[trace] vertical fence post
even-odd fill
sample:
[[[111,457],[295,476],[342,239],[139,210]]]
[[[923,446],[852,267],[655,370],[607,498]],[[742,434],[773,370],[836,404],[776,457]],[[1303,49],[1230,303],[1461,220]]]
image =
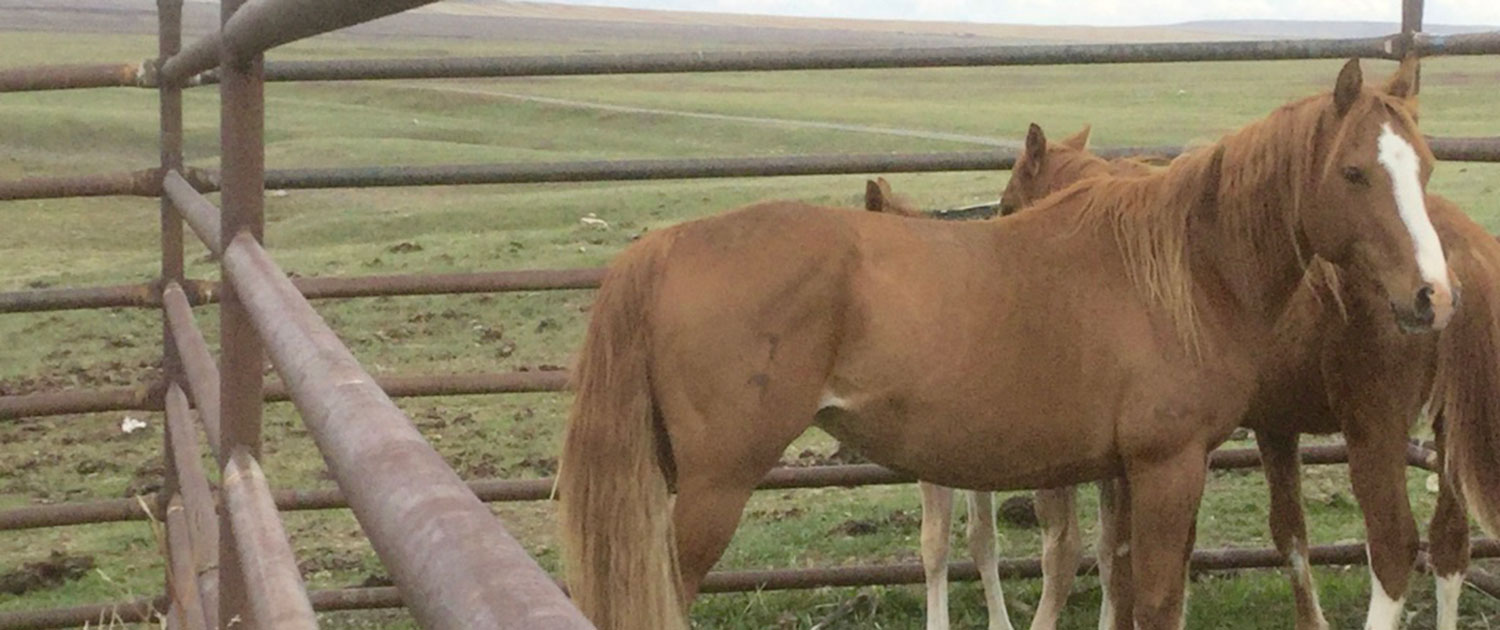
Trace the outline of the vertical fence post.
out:
[[[163,430],[164,478],[162,488],[158,495],[157,508],[165,533],[166,549],[166,593],[175,592],[173,582],[185,580],[196,590],[195,576],[173,575],[172,567],[184,564],[172,560],[179,554],[192,554],[188,548],[179,548],[172,544],[172,540],[182,540],[184,532],[170,531],[175,527],[182,527],[182,520],[169,518],[167,513],[179,486],[171,433]],[[161,177],[171,169],[180,169],[182,164],[182,91],[180,85],[169,81],[159,81],[159,138]],[[160,291],[172,281],[182,282],[184,272],[182,238],[182,222],[169,198],[164,193],[160,199],[160,276],[155,290]],[[181,49],[181,28],[182,0],[158,0],[158,68]],[[164,309],[162,313],[163,341],[162,372],[166,382],[181,381],[182,367]],[[184,615],[188,612],[174,605],[171,614]],[[192,627],[198,625],[177,620],[179,626]]]
[[[1402,35],[1401,40],[1404,46],[1403,55],[1415,47],[1415,35],[1422,31],[1424,8],[1424,0],[1403,0],[1402,7]],[[1420,64],[1415,75],[1414,93],[1419,93],[1420,89]]]
[[[226,249],[235,236],[245,231],[262,239],[264,162],[263,143],[263,55],[258,53],[248,58],[232,58],[221,50],[220,62],[222,209],[221,246]],[[244,446],[255,459],[260,457],[264,352],[247,312],[230,283],[223,282],[220,310],[221,326],[220,453],[229,454]],[[264,622],[251,619],[231,518],[220,518],[220,623],[231,624],[236,618],[254,628]],[[245,0],[222,0],[221,24],[227,21]],[[228,273],[221,264],[221,275],[227,279]]]

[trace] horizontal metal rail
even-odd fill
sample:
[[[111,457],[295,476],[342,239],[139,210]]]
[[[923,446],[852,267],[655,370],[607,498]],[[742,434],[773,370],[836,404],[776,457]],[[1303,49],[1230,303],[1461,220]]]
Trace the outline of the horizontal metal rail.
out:
[[[407,186],[540,183],[811,175],[1008,170],[1014,166],[1015,152],[1010,150],[874,154],[824,154],[765,157],[719,157],[455,165],[411,167],[364,167],[267,170],[266,187],[280,189],[308,189]],[[1430,145],[1438,159],[1500,161],[1500,138],[1431,138]],[[1181,148],[1165,147],[1116,147],[1097,150],[1104,158],[1143,154],[1176,156]],[[206,171],[201,175],[211,183],[217,179],[216,173]]]
[[[715,572],[707,576],[701,589],[702,593],[729,593],[837,587],[920,584],[925,581],[924,571],[919,563],[800,569],[777,569]],[[142,601],[54,610],[0,613],[0,630],[45,630],[79,626],[113,610],[134,612],[142,609]],[[399,590],[392,587],[369,587],[312,591],[308,596],[316,611],[333,611],[396,608],[405,606]],[[1275,549],[1222,548],[1193,551],[1191,568],[1194,572],[1206,572],[1281,567],[1286,563]],[[1309,548],[1309,563],[1321,566],[1356,566],[1367,564],[1365,545],[1356,543],[1313,547]],[[1041,576],[1040,562],[1034,559],[1000,559],[999,574],[1002,579],[1033,579]],[[1500,597],[1494,575],[1472,568],[1467,577],[1469,582],[1494,597]],[[1500,557],[1500,540],[1477,539],[1471,542],[1472,558]],[[967,561],[949,564],[949,579],[960,581],[979,580],[976,565]],[[1087,555],[1080,561],[1079,574],[1093,572],[1095,559]],[[120,616],[125,622],[142,621],[145,617]]]
[[[256,626],[293,629],[314,629],[318,627],[289,542],[263,472],[247,448],[242,446],[231,453],[223,474],[222,489],[227,517],[233,529],[238,561],[247,591],[242,597],[248,602]]]
[[[0,512],[0,531],[146,519],[134,499],[118,499],[16,508]],[[775,468],[758,485],[758,490],[867,486],[912,483],[914,478],[874,464]],[[530,479],[485,479],[466,482],[470,490],[483,502],[517,502],[550,500],[555,484],[551,477]],[[338,488],[284,489],[271,491],[278,509],[285,511],[321,510],[345,508],[349,506]],[[1211,454],[1210,465],[1215,470],[1242,470],[1260,467],[1259,451],[1254,449],[1222,449]],[[1303,465],[1331,465],[1347,462],[1347,450],[1343,444],[1305,446],[1298,451]],[[1420,445],[1410,443],[1407,454],[1408,465],[1429,470],[1433,468],[1434,452]]]
[[[867,154],[816,154],[767,157],[717,157],[387,167],[353,167],[267,170],[265,182],[267,189],[303,189],[656,180],[669,179],[994,170],[1009,170],[1015,162],[1015,150],[1002,149],[983,151]],[[115,195],[159,196],[165,186],[157,186],[156,168],[143,171],[62,178],[31,178],[0,182],[0,200]],[[1437,137],[1428,139],[1435,156],[1441,160],[1500,162],[1500,137]],[[188,189],[209,193],[219,188],[220,174],[213,169],[187,169],[182,181],[166,191],[180,205],[189,206]],[[1099,147],[1095,152],[1107,158],[1135,155],[1176,156],[1180,146]],[[195,200],[186,212],[197,212],[200,217],[213,216]]]
[[[155,87],[152,62],[148,60],[131,64],[87,64],[38,66],[0,70],[0,93],[11,92],[111,87]]]
[[[160,196],[158,169],[147,169],[138,171],[59,177],[32,177],[15,180],[0,181],[0,201],[12,200],[110,196]]]
[[[266,81],[325,81],[680,73],[1038,65],[1350,58],[1397,58],[1404,47],[1401,34],[1372,38],[1053,45],[1022,45],[824,50],[551,55],[466,58],[387,59],[268,62],[265,67]],[[1421,55],[1472,55],[1500,53],[1500,33],[1479,33],[1445,36],[1418,35],[1414,45]],[[194,59],[184,58],[177,67],[169,62],[163,74],[177,78],[189,69],[203,71],[217,64],[205,51],[192,51]],[[218,80],[212,70],[194,80],[193,84],[208,84]]]
[[[33,312],[106,308],[157,306],[153,288],[150,284],[123,285],[79,288],[39,289],[18,291],[0,292],[0,313]]]
[[[402,274],[355,276],[299,277],[291,280],[305,298],[310,300],[359,297],[470,294],[587,289],[597,288],[604,274],[604,268],[573,268],[437,274]],[[0,312],[35,312],[100,308],[141,307],[161,307],[153,284],[138,284],[72,289],[46,289],[0,292]],[[180,289],[191,305],[218,303],[219,282],[189,280]]]
[[[427,628],[514,627],[549,629],[582,629],[590,626],[517,541],[513,539],[364,369],[250,234],[243,233],[233,239],[223,254],[222,265],[310,432],[376,552],[413,605],[413,615]]]
[[[545,392],[565,391],[567,384],[566,371],[544,371],[440,375],[383,375],[374,380],[391,398]],[[166,385],[158,381],[140,387],[69,391],[8,396],[0,396],[0,420],[61,415],[136,410],[158,411],[162,409],[161,395]],[[289,400],[287,390],[280,381],[266,383],[264,398],[267,402],[279,402]],[[213,422],[213,430],[217,430],[215,419],[211,417],[207,422]]]
[[[162,397],[165,385],[159,381],[135,387],[88,390],[77,390],[4,396],[0,396],[0,420],[57,415],[92,413],[128,410],[151,410],[158,411],[163,409]]]
[[[181,82],[196,74],[219,65],[221,52],[232,60],[246,58],[279,45],[390,15],[437,1],[433,0],[262,0],[244,5],[225,21],[221,29],[194,42],[166,61],[160,69],[161,82]]]

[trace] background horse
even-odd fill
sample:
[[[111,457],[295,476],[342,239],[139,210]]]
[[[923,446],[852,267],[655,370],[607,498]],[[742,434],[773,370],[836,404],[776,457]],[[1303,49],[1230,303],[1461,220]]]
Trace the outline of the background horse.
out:
[[[746,499],[791,441],[814,423],[876,462],[945,486],[993,490],[1059,486],[1124,474],[1130,489],[1120,512],[1130,515],[1129,557],[1111,575],[1135,575],[1129,616],[1140,630],[1180,629],[1187,562],[1209,454],[1239,424],[1270,354],[1264,351],[1279,314],[1300,285],[1306,254],[1354,265],[1381,287],[1396,318],[1411,330],[1441,330],[1453,315],[1452,285],[1420,200],[1432,156],[1400,98],[1363,87],[1356,60],[1342,70],[1332,93],[1283,107],[1212,148],[1177,160],[1164,172],[1137,178],[1092,178],[1041,204],[1050,208],[999,221],[958,224],[825,209],[793,202],[767,202],[649,234],[614,260],[598,293],[580,361],[558,482],[570,594],[596,625],[607,630],[686,627],[686,606],[734,533]],[[1379,146],[1395,152],[1400,162],[1384,176]]]

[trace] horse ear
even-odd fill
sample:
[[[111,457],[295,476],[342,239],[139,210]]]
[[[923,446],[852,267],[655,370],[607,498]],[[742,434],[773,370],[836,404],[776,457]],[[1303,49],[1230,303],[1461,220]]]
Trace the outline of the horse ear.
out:
[[[1419,57],[1415,54],[1410,53],[1403,57],[1397,70],[1387,83],[1385,91],[1392,96],[1403,99],[1410,99],[1415,97],[1417,93],[1417,77]]]
[[[1047,142],[1041,127],[1035,123],[1030,123],[1024,146],[1026,156],[1030,159],[1040,159],[1045,152]]]
[[[1061,141],[1061,144],[1080,151],[1087,150],[1091,132],[1091,124],[1085,124],[1081,130],[1072,136]]]
[[[1401,99],[1415,120],[1419,110],[1417,96],[1419,88],[1419,57],[1414,53],[1408,53],[1402,60],[1398,69],[1388,82],[1385,91],[1392,96]]]
[[[881,212],[884,207],[883,197],[880,185],[875,180],[867,180],[864,202],[865,209],[874,212]]]
[[[1337,78],[1333,94],[1336,113],[1341,116],[1347,113],[1359,95],[1363,84],[1363,80],[1358,58],[1351,58],[1343,67]]]

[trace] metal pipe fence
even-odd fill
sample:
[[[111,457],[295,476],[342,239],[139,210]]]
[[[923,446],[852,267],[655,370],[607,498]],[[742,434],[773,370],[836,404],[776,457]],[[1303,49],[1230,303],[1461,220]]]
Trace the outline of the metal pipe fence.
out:
[[[137,501],[130,498],[23,507],[0,511],[0,531],[112,522],[145,520],[147,516]],[[903,484],[915,482],[915,478],[872,464],[852,464],[803,467],[784,467],[773,469],[758,486],[759,490],[780,490]],[[531,479],[482,479],[465,482],[470,491],[482,502],[513,502],[546,501],[554,498],[555,479],[551,478]],[[339,509],[350,507],[341,490],[335,487],[316,489],[284,489],[271,491],[272,499],[280,511],[296,511]],[[1213,470],[1246,470],[1260,467],[1259,451],[1253,449],[1223,449],[1211,454],[1210,465]],[[1333,465],[1347,463],[1347,449],[1341,444],[1302,447],[1299,453],[1303,465]],[[1429,448],[1412,443],[1408,448],[1407,463],[1412,467],[1433,471],[1435,453]]]
[[[166,410],[165,483],[156,497],[0,510],[0,531],[163,517],[167,532],[167,598],[47,611],[0,613],[0,629],[75,626],[115,610],[127,622],[168,614],[171,627],[214,627],[237,618],[253,625],[315,627],[314,611],[410,605],[424,627],[591,627],[480,501],[539,501],[551,497],[552,479],[461,481],[391,401],[392,397],[564,391],[565,372],[371,377],[307,303],[308,299],[595,288],[601,269],[535,270],[487,273],[288,279],[260,245],[265,188],[291,189],[606,181],[1009,169],[1013,151],[862,155],[818,155],[372,168],[264,169],[264,81],[313,81],[1203,61],[1492,54],[1500,53],[1500,32],[1436,37],[1421,33],[1422,0],[1404,0],[1402,33],[1385,37],[1331,40],[605,55],[263,62],[267,48],[426,4],[428,0],[227,0],[221,4],[221,30],[182,48],[180,0],[159,0],[159,58],[144,63],[55,66],[0,71],[0,92],[105,87],[155,88],[161,97],[161,165],[122,173],[0,181],[0,200],[125,195],[161,197],[161,276],[154,284],[0,292],[0,313],[130,306],[162,309],[163,380],[131,388],[0,396],[0,419],[131,409]],[[307,592],[300,580],[278,511],[351,507],[399,587]],[[273,490],[259,466],[261,405],[282,399],[295,402],[338,484],[317,490]],[[704,593],[918,582],[924,578],[919,565],[714,573],[704,585]],[[217,83],[221,92],[221,170],[182,167],[182,89]],[[796,488],[908,483],[914,479],[874,465],[774,469],[760,488]],[[1196,551],[1195,570],[1282,566],[1284,560],[1269,548]],[[187,280],[183,274],[183,222],[220,258],[221,283]],[[1433,152],[1443,160],[1500,161],[1500,138],[1432,138]],[[217,365],[192,317],[191,306],[219,302],[221,365]],[[195,415],[221,468],[222,519],[201,461]],[[1314,564],[1360,564],[1366,560],[1360,544],[1313,548]],[[1217,470],[1258,467],[1258,451],[1215,451],[1211,463]],[[1341,444],[1304,448],[1303,464],[1340,464],[1347,455]],[[1039,576],[1036,559],[1002,562],[1002,576]],[[1415,444],[1406,453],[1409,465],[1432,471],[1433,452]],[[1475,571],[1469,582],[1500,597],[1500,579]],[[1474,557],[1500,557],[1500,541],[1474,540]],[[1173,147],[1100,150],[1107,157],[1136,153],[1177,154]],[[283,380],[263,382],[261,364],[267,356]],[[976,579],[972,564],[958,564],[953,577]],[[223,211],[203,196],[220,191]]]

